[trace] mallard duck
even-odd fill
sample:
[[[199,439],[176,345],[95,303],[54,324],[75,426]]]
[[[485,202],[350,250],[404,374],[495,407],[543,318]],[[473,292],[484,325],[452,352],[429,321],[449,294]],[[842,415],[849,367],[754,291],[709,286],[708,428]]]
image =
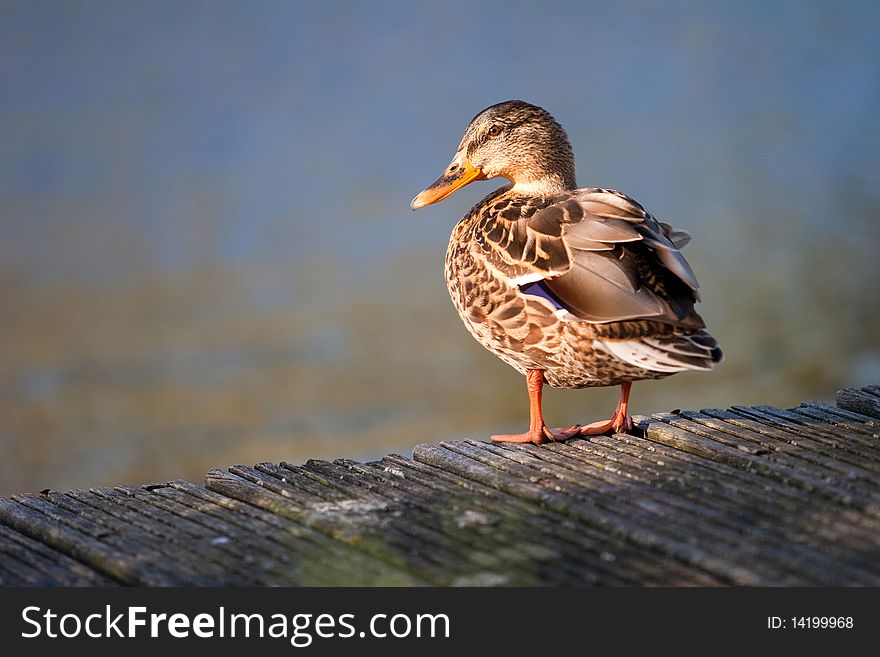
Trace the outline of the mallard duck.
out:
[[[637,202],[618,190],[576,187],[573,150],[564,130],[545,109],[516,99],[487,107],[470,122],[451,163],[437,180],[412,200],[412,210],[436,203],[473,181],[499,177],[510,181],[481,200],[455,225],[446,253],[445,274],[451,298],[467,329],[482,345],[525,376],[530,403],[530,424],[527,432],[492,436],[492,441],[536,444],[578,436],[632,430],[632,420],[627,411],[632,381],[663,378],[685,370],[708,370],[722,361],[722,351],[693,307],[700,299],[696,276],[679,250],[691,236],[656,219]],[[550,430],[544,422],[541,403],[543,383],[562,388],[620,386],[620,399],[610,420]]]

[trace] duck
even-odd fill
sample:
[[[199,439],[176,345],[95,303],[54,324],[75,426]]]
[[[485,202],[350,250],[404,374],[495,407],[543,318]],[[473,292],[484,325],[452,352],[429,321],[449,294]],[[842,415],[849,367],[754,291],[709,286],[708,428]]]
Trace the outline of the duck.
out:
[[[690,239],[690,235],[654,218],[640,203],[617,190],[593,187],[577,188],[573,148],[564,129],[546,109],[521,100],[509,100],[483,109],[469,123],[452,160],[440,177],[410,202],[413,210],[437,203],[472,182],[497,178],[508,181],[475,204],[455,225],[447,249],[444,269],[449,295],[468,332],[489,351],[524,375],[529,399],[529,429],[523,433],[492,435],[494,442],[539,444],[584,436],[633,431],[633,421],[627,410],[633,381],[661,379],[682,371],[710,370],[723,360],[723,352],[694,307],[701,297],[695,274],[680,250]],[[545,383],[557,388],[621,387],[618,403],[610,419],[550,429],[543,418],[542,394]]]

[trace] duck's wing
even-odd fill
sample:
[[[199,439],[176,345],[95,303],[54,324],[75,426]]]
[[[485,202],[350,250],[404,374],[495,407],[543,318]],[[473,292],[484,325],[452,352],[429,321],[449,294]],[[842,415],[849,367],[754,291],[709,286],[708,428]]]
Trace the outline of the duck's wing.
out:
[[[698,284],[692,270],[678,249],[689,240],[689,235],[657,220],[632,198],[612,190],[589,188],[566,192],[541,202],[523,202],[495,213],[502,220],[483,227],[480,249],[488,264],[500,271],[516,285],[525,286],[551,299],[578,319],[595,323],[607,323],[643,319],[688,329],[698,329],[704,325],[693,309],[699,299]]]

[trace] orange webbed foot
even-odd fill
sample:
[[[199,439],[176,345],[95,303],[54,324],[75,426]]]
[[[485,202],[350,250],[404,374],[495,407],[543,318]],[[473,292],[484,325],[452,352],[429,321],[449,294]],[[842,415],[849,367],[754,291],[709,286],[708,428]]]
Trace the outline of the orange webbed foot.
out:
[[[519,434],[503,434],[490,436],[493,442],[510,443],[527,443],[540,444],[553,441],[558,442],[567,440],[578,435],[581,426],[577,425],[564,429],[551,429],[544,426]]]
[[[632,417],[628,415],[616,415],[609,420],[594,422],[580,427],[579,431],[580,435],[602,435],[612,433],[632,433],[634,427]]]

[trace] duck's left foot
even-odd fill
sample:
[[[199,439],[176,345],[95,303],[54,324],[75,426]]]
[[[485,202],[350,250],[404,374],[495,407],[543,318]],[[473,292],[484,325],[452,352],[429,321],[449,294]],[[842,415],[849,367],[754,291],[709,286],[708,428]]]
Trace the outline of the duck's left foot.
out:
[[[601,435],[611,433],[631,433],[634,427],[632,417],[628,415],[627,411],[628,405],[628,400],[632,383],[628,382],[621,385],[620,395],[616,409],[611,419],[604,421],[594,422],[579,428],[579,435]]]
[[[548,441],[544,434],[542,428],[534,429],[527,432],[518,434],[504,434],[492,435],[490,438],[492,442],[513,443],[527,443],[540,444]]]
[[[616,416],[606,421],[601,421],[590,423],[579,428],[579,435],[601,435],[611,433],[631,433],[633,430],[633,421],[631,416],[627,415]]]
[[[551,441],[558,442],[565,441],[580,434],[581,425],[576,425],[568,428],[545,429],[545,436],[546,434]]]
[[[580,429],[579,425],[565,429],[550,429],[544,426],[531,429],[528,432],[519,434],[508,434],[492,435],[490,439],[494,442],[519,443],[527,443],[540,444],[552,441],[562,441],[567,440],[577,435]]]

